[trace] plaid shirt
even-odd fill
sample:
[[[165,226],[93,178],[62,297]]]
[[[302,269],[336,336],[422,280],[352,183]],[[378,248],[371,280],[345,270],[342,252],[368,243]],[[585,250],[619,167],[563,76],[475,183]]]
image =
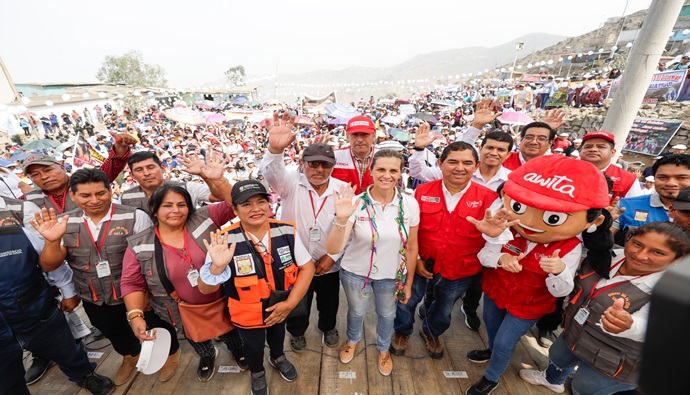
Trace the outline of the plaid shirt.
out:
[[[355,160],[355,165],[358,171],[359,179],[359,185],[362,185],[363,177],[367,170],[370,166],[372,157],[372,153],[368,154],[365,158],[361,160],[356,156],[355,156],[353,152],[353,157]]]

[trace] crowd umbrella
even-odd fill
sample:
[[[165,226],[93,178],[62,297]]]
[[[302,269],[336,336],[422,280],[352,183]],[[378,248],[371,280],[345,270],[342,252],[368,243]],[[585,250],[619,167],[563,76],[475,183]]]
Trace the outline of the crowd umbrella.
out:
[[[61,144],[55,140],[45,139],[41,139],[39,140],[33,141],[23,145],[19,148],[22,151],[49,150],[55,148]]]
[[[411,117],[415,118],[422,121],[428,122],[432,124],[436,124],[438,121],[433,115],[426,113],[422,112],[418,112],[411,115]]]
[[[165,110],[165,114],[167,118],[173,121],[185,124],[192,125],[197,125],[204,124],[205,120],[202,114],[198,111],[186,108],[174,108]]]
[[[525,125],[534,121],[535,120],[528,115],[524,113],[511,111],[512,112],[507,112],[502,114],[497,118],[500,122],[508,124],[517,125]]]
[[[355,108],[347,104],[339,103],[332,103],[325,107],[324,109],[326,113],[335,118],[347,119],[348,120],[356,116],[360,115],[359,111]]]

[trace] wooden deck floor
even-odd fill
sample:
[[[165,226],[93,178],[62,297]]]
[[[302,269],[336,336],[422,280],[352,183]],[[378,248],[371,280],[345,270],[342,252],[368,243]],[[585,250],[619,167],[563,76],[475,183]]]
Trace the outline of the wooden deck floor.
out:
[[[483,325],[478,333],[471,331],[465,326],[459,302],[453,312],[451,329],[442,336],[444,355],[442,359],[435,360],[425,355],[425,347],[418,333],[421,323],[418,318],[415,324],[415,333],[410,339],[410,346],[405,357],[393,357],[394,369],[390,377],[384,377],[378,372],[374,314],[372,302],[365,323],[365,338],[357,347],[358,354],[350,364],[341,364],[337,357],[339,349],[322,346],[322,335],[316,328],[315,306],[312,314],[311,325],[306,334],[308,351],[298,354],[291,352],[287,337],[285,343],[286,356],[299,370],[299,378],[293,383],[285,382],[275,370],[266,363],[268,384],[271,394],[351,394],[355,395],[372,394],[461,394],[482,376],[487,364],[474,364],[467,360],[466,353],[471,350],[486,347],[486,335]],[[137,373],[131,381],[118,387],[113,394],[142,395],[169,394],[250,394],[249,372],[216,373],[211,381],[203,383],[197,380],[196,371],[199,359],[186,341],[181,341],[182,353],[178,370],[173,378],[165,383],[160,383],[156,374],[149,376]],[[537,345],[532,333],[527,333],[519,343],[510,365],[501,379],[499,387],[494,391],[493,395],[552,395],[550,390],[524,383],[518,376],[518,369],[536,367],[543,369],[548,365],[547,350]],[[75,394],[84,395],[88,393],[69,381],[59,369],[54,367],[37,383],[29,387],[32,394],[37,395]],[[98,364],[97,373],[113,378],[123,358],[113,351],[106,340],[101,340],[99,345],[107,347],[94,352],[102,352],[101,357],[90,359]],[[342,343],[345,339],[346,311],[346,301],[341,291],[341,304],[338,326]],[[215,366],[236,366],[223,344],[218,343],[220,352]],[[465,372],[469,378],[447,378],[443,372]],[[89,347],[98,347],[97,342]]]

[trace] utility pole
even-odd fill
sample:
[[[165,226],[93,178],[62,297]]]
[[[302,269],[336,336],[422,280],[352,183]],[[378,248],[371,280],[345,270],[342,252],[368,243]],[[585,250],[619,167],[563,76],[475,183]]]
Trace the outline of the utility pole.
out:
[[[654,0],[649,8],[638,37],[630,53],[618,90],[605,119],[602,129],[614,134],[616,141],[616,151],[620,154],[648,87],[649,83],[659,61],[684,2],[683,0]]]
[[[516,43],[516,51],[513,64],[510,75],[510,79],[512,80],[513,78],[513,74],[515,70],[516,64],[517,59],[519,51],[521,50],[524,44],[525,43]]]

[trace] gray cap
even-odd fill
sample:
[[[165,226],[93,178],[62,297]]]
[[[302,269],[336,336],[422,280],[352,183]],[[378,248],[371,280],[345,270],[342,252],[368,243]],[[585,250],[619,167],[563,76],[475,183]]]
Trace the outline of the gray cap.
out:
[[[48,166],[56,164],[60,165],[57,159],[52,156],[43,154],[35,154],[37,155],[32,155],[24,159],[22,163],[22,168],[25,173],[28,167],[32,165],[43,165]]]

